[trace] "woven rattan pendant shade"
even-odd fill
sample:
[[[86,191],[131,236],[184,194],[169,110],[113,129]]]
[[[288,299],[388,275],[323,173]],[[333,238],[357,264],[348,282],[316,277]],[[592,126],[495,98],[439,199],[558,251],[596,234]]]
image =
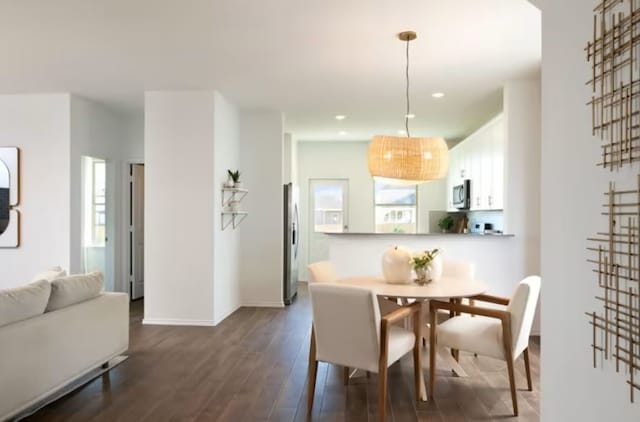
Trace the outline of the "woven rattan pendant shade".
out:
[[[410,136],[409,125],[409,118],[414,116],[410,113],[409,82],[409,42],[417,38],[417,34],[412,31],[405,31],[398,34],[398,38],[406,44],[406,112],[405,117],[406,137],[388,136],[380,135],[374,136],[370,144],[368,154],[368,167],[371,175],[377,179],[384,179],[385,183],[399,185],[415,184],[440,179],[446,176],[448,171],[448,148],[444,139],[439,137],[418,138]]]
[[[368,165],[371,176],[378,178],[394,179],[403,184],[420,183],[445,177],[448,171],[448,148],[444,139],[439,137],[421,138],[398,137],[392,136],[374,136],[369,148],[368,157]]]

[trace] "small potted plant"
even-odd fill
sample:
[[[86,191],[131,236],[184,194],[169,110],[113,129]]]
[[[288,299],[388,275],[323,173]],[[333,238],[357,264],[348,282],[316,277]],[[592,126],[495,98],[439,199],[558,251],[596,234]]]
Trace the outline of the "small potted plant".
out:
[[[431,282],[434,277],[432,264],[433,264],[436,258],[440,254],[440,250],[436,248],[432,250],[427,250],[412,257],[410,261],[416,274],[416,282],[421,285]]]
[[[240,170],[232,171],[229,168],[228,172],[229,178],[232,183],[232,187],[236,188],[240,188],[242,187],[242,183],[240,180]]]
[[[438,225],[444,234],[452,229],[454,225],[454,221],[452,216],[448,215],[439,220]]]

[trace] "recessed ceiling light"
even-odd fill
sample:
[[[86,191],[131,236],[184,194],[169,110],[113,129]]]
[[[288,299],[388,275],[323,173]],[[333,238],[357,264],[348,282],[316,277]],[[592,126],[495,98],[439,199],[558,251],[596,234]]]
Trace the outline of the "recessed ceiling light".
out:
[[[441,92],[435,92],[437,93],[433,93],[432,96],[434,98],[441,98],[445,96],[445,94]]]
[[[406,114],[405,117],[409,119],[411,119],[415,118],[415,114],[411,113],[410,114]]]
[[[339,134],[340,136],[344,136],[348,134],[347,133],[346,131],[340,131]]]
[[[340,121],[345,119],[347,117],[344,115],[337,115],[336,114],[335,119]]]
[[[402,135],[406,135],[407,134],[406,130],[400,129],[402,130],[398,130],[398,134]]]

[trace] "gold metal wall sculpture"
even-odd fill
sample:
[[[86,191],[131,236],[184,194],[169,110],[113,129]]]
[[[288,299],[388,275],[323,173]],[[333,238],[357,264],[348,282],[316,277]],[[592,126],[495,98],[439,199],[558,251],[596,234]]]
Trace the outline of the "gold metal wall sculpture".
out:
[[[633,186],[618,190],[614,183],[610,183],[608,191],[604,195],[603,208],[597,211],[607,218],[608,228],[588,239],[590,256],[588,260],[597,276],[599,294],[595,297],[601,310],[587,313],[592,327],[593,368],[610,360],[617,371],[626,377],[632,403],[640,387],[640,175]],[[601,160],[598,165],[610,171],[618,170],[640,160],[640,0],[600,0],[594,10],[593,25],[593,38],[586,46],[587,59],[591,64],[591,78],[587,83],[592,88],[591,101],[587,104],[591,107],[593,135],[601,139]]]
[[[593,364],[595,369],[600,358],[615,361],[616,372],[625,372],[630,390],[630,399],[633,403],[635,390],[640,390],[640,228],[640,174],[635,188],[628,190],[617,190],[614,184],[610,183],[608,192],[606,192],[602,215],[608,219],[608,230],[599,232],[593,237],[588,239],[591,245],[587,248],[593,256],[587,261],[594,265],[594,271],[597,275],[600,292],[596,299],[602,306],[601,310],[588,313],[593,329]]]
[[[640,40],[640,0],[602,0],[594,10],[593,31],[593,38],[586,47],[587,59],[591,64],[592,75],[588,83],[592,88],[592,100],[587,104],[591,106],[593,134],[601,137],[602,159],[599,165],[611,170],[622,167],[626,163],[640,161],[640,82],[638,64]]]

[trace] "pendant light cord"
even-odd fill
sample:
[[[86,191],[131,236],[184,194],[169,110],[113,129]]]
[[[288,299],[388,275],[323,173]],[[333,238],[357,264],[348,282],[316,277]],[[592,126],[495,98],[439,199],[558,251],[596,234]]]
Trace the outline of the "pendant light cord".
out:
[[[406,45],[406,70],[405,74],[406,78],[406,106],[405,125],[407,137],[410,137],[409,124],[410,105],[409,92],[409,82],[410,84],[409,77],[409,44],[410,40],[407,38]]]

